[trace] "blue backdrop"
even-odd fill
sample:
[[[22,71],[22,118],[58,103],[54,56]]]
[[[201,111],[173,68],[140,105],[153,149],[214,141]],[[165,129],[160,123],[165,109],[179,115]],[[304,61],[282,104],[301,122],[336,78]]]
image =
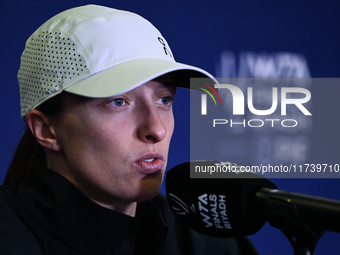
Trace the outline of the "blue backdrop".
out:
[[[163,34],[171,47],[177,61],[198,66],[216,75],[229,73],[236,76],[240,75],[240,64],[244,55],[251,53],[264,58],[275,57],[279,52],[301,57],[304,69],[310,77],[338,77],[340,70],[340,33],[339,4],[335,1],[288,1],[278,0],[272,1],[252,0],[226,1],[219,0],[211,1],[205,0],[191,1],[168,0],[158,1],[122,0],[112,1],[106,0],[89,2],[80,0],[38,1],[11,0],[1,2],[0,14],[1,34],[0,49],[1,53],[0,68],[2,81],[1,85],[0,104],[2,111],[0,130],[0,183],[4,176],[12,153],[21,136],[23,123],[20,118],[19,91],[16,76],[25,41],[42,23],[57,13],[69,8],[90,3],[94,3],[135,12],[150,20]],[[331,92],[325,95],[320,92],[311,95],[321,102],[312,112],[320,116],[317,123],[313,123],[311,157],[320,161],[314,163],[340,163],[338,155],[340,141],[338,133],[340,126],[337,113],[340,106],[338,98],[340,88],[335,85]],[[175,105],[176,127],[170,151],[168,168],[189,160],[189,92],[179,88]],[[282,189],[340,200],[340,179],[278,179],[273,181]],[[251,237],[260,254],[292,254],[292,248],[281,232],[268,225]],[[340,249],[340,233],[326,233],[321,239],[317,247],[316,254],[338,254]],[[223,69],[226,60],[229,65],[228,70]],[[262,74],[269,74],[262,65]],[[235,161],[231,158],[219,159]],[[234,61],[230,65],[229,60]]]

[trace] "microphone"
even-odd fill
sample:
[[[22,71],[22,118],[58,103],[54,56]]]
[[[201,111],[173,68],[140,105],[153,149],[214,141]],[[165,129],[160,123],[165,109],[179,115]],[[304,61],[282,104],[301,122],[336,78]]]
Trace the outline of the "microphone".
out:
[[[272,182],[258,175],[252,173],[242,172],[238,173],[239,167],[235,164],[229,162],[209,161],[196,161],[183,163],[169,170],[166,176],[166,193],[169,204],[172,210],[179,220],[192,229],[200,233],[216,237],[235,237],[249,235],[256,233],[267,222],[259,207],[249,208],[251,198],[255,196],[256,191],[262,187],[273,189],[277,188]],[[212,179],[190,179],[190,167],[200,166],[205,167],[213,166],[217,164],[221,164],[227,166],[233,166],[236,171],[224,173],[226,178]]]
[[[178,219],[192,229],[200,233],[216,237],[236,237],[256,234],[268,220],[273,225],[285,225],[285,218],[293,219],[293,223],[296,218],[309,228],[321,231],[326,230],[340,232],[340,201],[325,199],[290,192],[277,190],[275,184],[261,176],[253,173],[240,171],[240,167],[233,163],[216,161],[195,161],[183,163],[169,170],[166,177],[166,193],[169,205]],[[195,169],[196,166],[205,167],[218,166],[233,166],[234,171],[227,171],[222,174],[226,177],[217,179],[209,178],[190,178],[190,168]]]

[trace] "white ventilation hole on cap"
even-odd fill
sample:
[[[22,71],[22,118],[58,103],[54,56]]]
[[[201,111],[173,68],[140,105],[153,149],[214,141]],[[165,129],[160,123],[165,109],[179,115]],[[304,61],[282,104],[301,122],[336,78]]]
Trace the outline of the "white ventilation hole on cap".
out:
[[[26,47],[22,55],[20,68],[18,74],[20,88],[21,100],[22,116],[24,116],[35,106],[53,94],[57,93],[72,82],[78,78],[81,74],[88,73],[83,57],[77,53],[76,46],[74,42],[71,38],[63,36],[60,32],[51,33],[44,31],[37,35],[32,35],[30,39],[26,42]]]

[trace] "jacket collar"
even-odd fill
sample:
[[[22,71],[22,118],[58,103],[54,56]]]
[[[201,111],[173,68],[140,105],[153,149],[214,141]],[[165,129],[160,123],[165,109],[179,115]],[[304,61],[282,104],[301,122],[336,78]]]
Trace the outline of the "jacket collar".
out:
[[[166,226],[158,209],[150,200],[137,205],[137,217],[131,217],[126,215],[103,207],[97,204],[90,199],[68,180],[51,170],[46,169],[39,174],[29,183],[21,187],[18,191],[20,198],[36,222],[51,236],[85,254],[132,254],[137,240],[142,244],[141,239],[144,239],[143,235],[137,236],[140,226],[144,226],[146,221],[153,226],[155,233],[154,238],[161,236],[166,230]]]

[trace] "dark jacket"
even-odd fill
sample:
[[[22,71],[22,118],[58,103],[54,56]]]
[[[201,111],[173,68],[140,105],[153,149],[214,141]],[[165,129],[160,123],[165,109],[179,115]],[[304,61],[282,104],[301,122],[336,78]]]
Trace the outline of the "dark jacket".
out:
[[[46,169],[26,185],[21,186],[17,191],[5,186],[0,186],[0,255],[16,254],[33,255],[73,255],[86,254],[90,255],[119,254],[167,254],[171,255],[182,254],[188,255],[193,254],[258,254],[247,238],[231,239],[222,239],[205,236],[188,229],[184,226],[180,225],[168,206],[165,197],[159,194],[153,199],[142,203],[138,203],[136,217],[131,217],[103,207],[95,203],[65,178],[54,172]]]

